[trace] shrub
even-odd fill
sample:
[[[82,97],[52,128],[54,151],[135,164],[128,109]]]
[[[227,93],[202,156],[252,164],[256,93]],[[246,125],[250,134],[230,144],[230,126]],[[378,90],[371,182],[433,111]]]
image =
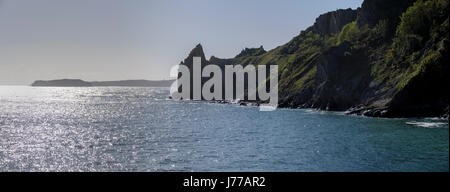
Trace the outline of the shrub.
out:
[[[356,21],[349,23],[344,26],[338,36],[338,39],[337,44],[341,44],[343,42],[352,42],[358,39],[359,38],[360,30],[357,25]]]

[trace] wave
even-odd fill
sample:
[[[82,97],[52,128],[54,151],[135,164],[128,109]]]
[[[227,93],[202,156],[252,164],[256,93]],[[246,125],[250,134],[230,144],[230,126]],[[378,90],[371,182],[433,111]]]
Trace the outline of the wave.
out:
[[[406,124],[413,125],[420,127],[429,128],[448,128],[448,123],[440,122],[423,122],[413,121],[409,121],[411,122],[406,122]]]

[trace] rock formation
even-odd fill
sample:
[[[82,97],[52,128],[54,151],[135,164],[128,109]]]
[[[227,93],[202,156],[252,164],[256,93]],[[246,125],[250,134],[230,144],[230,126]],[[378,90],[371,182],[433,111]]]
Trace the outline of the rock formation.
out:
[[[381,117],[448,116],[448,44],[449,40],[448,31],[448,0],[399,0],[395,1],[381,0],[365,0],[360,8],[356,10],[347,9],[330,12],[319,16],[314,25],[303,31],[287,43],[267,52],[262,48],[245,49],[233,59],[220,59],[212,56],[208,62],[204,57],[202,46],[197,46],[181,64],[191,65],[193,55],[202,56],[203,65],[209,64],[226,65],[279,65],[279,93],[280,97],[279,106],[293,108],[315,108],[325,110],[346,111],[350,113]]]

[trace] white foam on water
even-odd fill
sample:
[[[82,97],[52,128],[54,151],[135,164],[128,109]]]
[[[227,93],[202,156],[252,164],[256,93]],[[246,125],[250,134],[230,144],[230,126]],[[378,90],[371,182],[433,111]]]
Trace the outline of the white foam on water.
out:
[[[406,122],[406,124],[413,125],[421,127],[430,128],[448,128],[448,123],[440,122],[423,122],[413,121],[409,121],[411,122]]]

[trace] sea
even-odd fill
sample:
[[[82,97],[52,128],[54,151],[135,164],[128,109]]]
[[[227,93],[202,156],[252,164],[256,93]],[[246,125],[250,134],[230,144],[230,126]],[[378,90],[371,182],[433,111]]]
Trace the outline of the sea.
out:
[[[241,106],[234,104],[221,104],[204,101],[177,101],[168,99],[169,88],[97,87],[80,87],[76,88],[15,86],[0,86],[0,171],[10,172],[17,171],[108,171],[126,171],[153,172],[180,171],[184,172],[203,171],[301,172],[428,172],[432,171],[449,172],[449,120],[436,118],[375,118],[347,115],[342,112],[331,112],[308,109],[278,109],[274,111],[259,111],[258,107]]]

